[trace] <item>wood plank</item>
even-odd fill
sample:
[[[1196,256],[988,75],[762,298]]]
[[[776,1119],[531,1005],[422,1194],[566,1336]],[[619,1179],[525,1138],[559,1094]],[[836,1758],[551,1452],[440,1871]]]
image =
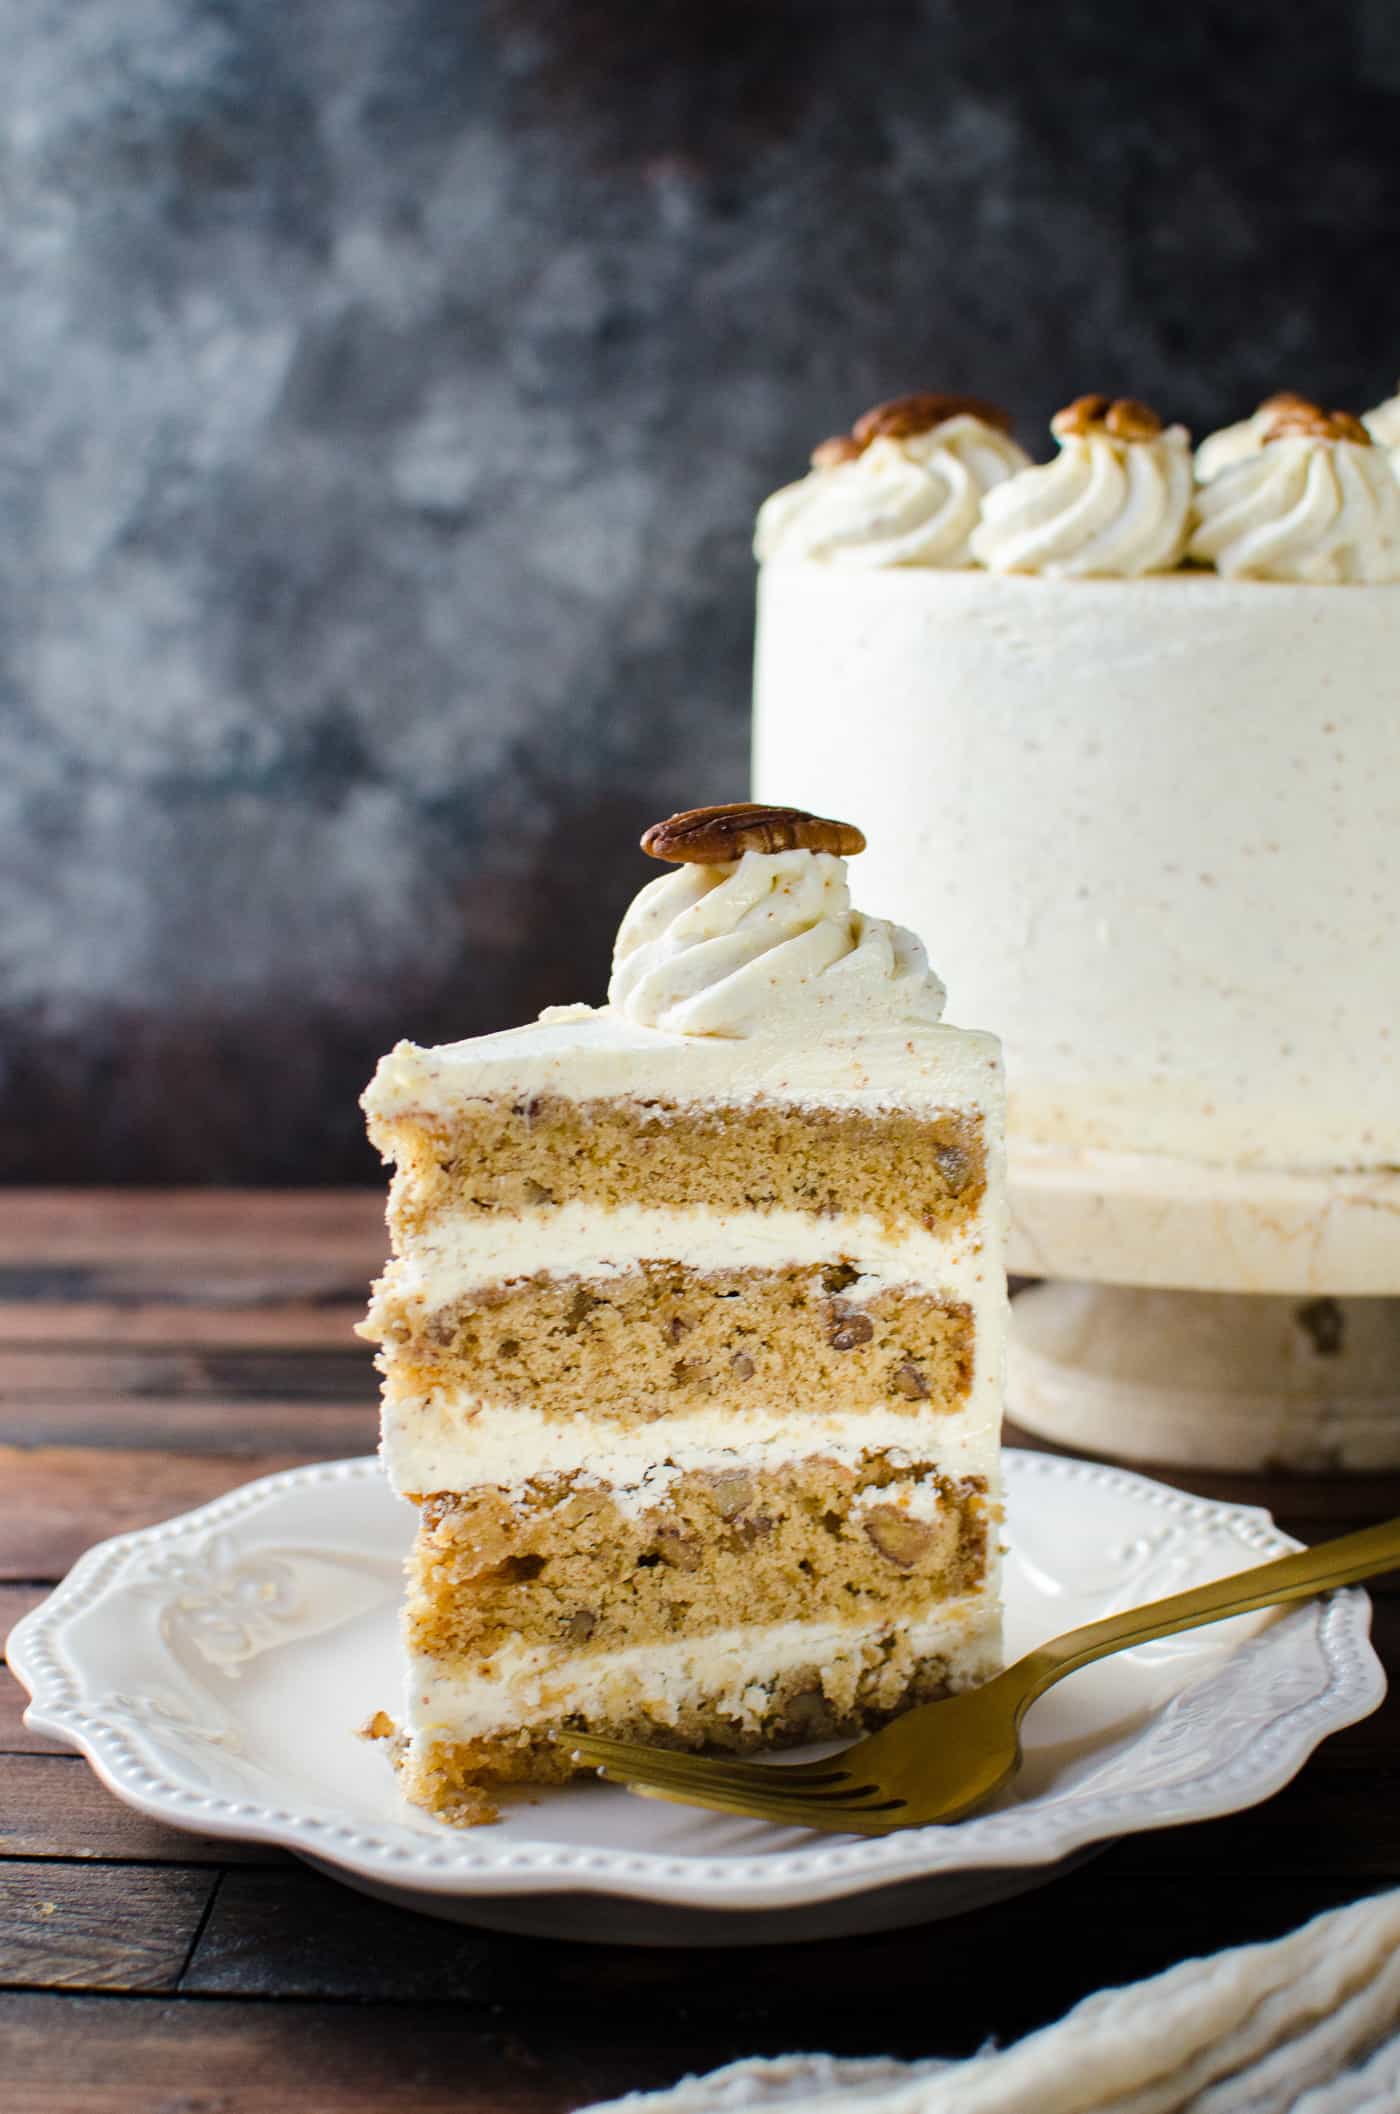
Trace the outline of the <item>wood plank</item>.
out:
[[[114,1534],[152,1524],[209,1501],[255,1476],[276,1472],[314,1458],[304,1450],[246,1458],[228,1454],[199,1455],[149,1450],[49,1447],[29,1449],[0,1446],[0,1580],[59,1579],[87,1547]]]
[[[96,1859],[146,1864],[287,1864],[286,1853],[263,1843],[232,1842],[217,1836],[188,1834],[181,1828],[168,1828],[125,1805],[101,1785],[80,1754],[0,1754],[0,1857]],[[112,1899],[120,1899],[121,1879],[113,1874]]]
[[[0,1995],[0,2100],[7,2114],[328,2114],[561,2114],[633,2088],[661,2086],[747,2051],[733,2035],[697,2032],[682,2018],[623,2018],[615,1993],[606,2019],[555,2018],[537,1994],[529,2015],[509,2023],[435,2006],[153,2001],[149,1998]],[[555,1949],[541,1948],[542,1967]]]
[[[373,1394],[355,1401],[247,1400],[214,1397],[162,1400],[82,1398],[72,1402],[0,1403],[0,1445],[30,1448],[45,1446],[150,1449],[254,1458],[276,1451],[326,1459],[373,1452],[378,1442],[378,1412]]]
[[[70,1755],[72,1750],[57,1740],[47,1740],[40,1731],[30,1731],[22,1720],[29,1697],[6,1667],[0,1665],[0,1755]],[[4,1641],[22,1615],[27,1615],[50,1590],[45,1586],[0,1586],[0,1651],[4,1651]]]
[[[780,1944],[705,1951],[701,1973],[694,1952],[582,1945],[550,1947],[546,1972],[552,2006],[609,2006],[625,1981],[629,2023],[654,2004],[756,2020],[789,2006],[813,2017],[829,2022],[828,2006],[907,2010],[906,2035],[930,2002],[931,1973],[974,2047],[986,2035],[1026,2031],[1104,1983],[1151,1973],[1190,1953],[1286,1932],[1322,1907],[1352,1898],[1378,1883],[1367,1875],[1298,1871],[1280,1880],[1277,1838],[1263,1870],[1251,1865],[1248,1883],[1204,1841],[1180,1868],[1189,1883],[1176,1887],[1170,1850],[1151,1869],[1153,1915],[1141,1913],[1149,1871],[1112,1852],[1055,1882],[1053,1896],[1033,1893],[957,1918],[955,1948],[938,1923],[815,1948]],[[228,1872],[180,1987],[201,1994],[500,2004],[528,2003],[539,1990],[543,1965],[539,1943],[443,1925],[339,1888],[318,1873],[292,1866],[282,1873]],[[1052,1961],[1045,1939],[1048,1926],[1075,1932],[1075,1942]],[[1023,1961],[1032,1986],[1016,1987],[1017,1961]],[[1169,1831],[1172,1849],[1194,1832]]]
[[[72,1399],[91,1394],[124,1395],[156,1405],[168,1399],[212,1396],[254,1400],[258,1398],[343,1401],[372,1398],[376,1385],[370,1346],[351,1343],[342,1348],[269,1351],[230,1349],[11,1346],[0,1349],[0,1404]]]
[[[1378,1766],[1373,1754],[1353,1749],[1338,1753],[1339,1740],[1328,1744],[1281,1793],[1239,1815],[1187,1827],[1158,1830],[1123,1838],[1115,1857],[1116,1870],[1162,1889],[1185,1883],[1213,1889],[1227,1882],[1251,1888],[1285,1869],[1293,1877],[1377,1887],[1400,1884],[1400,1765]]]
[[[211,1254],[197,1246],[155,1255],[140,1253],[90,1259],[51,1259],[38,1252],[22,1262],[0,1260],[0,1313],[27,1305],[67,1308],[89,1302],[123,1311],[150,1304],[233,1311],[286,1304],[353,1306],[361,1300],[368,1280],[382,1268],[387,1239],[382,1235],[352,1256],[310,1253],[286,1256],[272,1244],[235,1254]]]
[[[67,1755],[71,1752],[60,1743],[28,1730],[21,1720],[29,1699],[27,1693],[8,1669],[0,1666],[0,1756],[13,1753]],[[48,1588],[42,1585],[0,1585],[0,1653],[14,1624],[46,1596]],[[3,1518],[0,1514],[0,1536],[3,1536]]]
[[[365,1255],[384,1254],[384,1192],[380,1189],[276,1190],[104,1190],[7,1188],[0,1211],[0,1262],[134,1261],[139,1257],[183,1256],[196,1249],[202,1259],[311,1257],[323,1263],[332,1256],[358,1265]]]
[[[166,1869],[132,1865],[115,1872],[110,1867],[19,1862],[0,1863],[0,1984],[26,1988],[173,1991],[218,1880],[211,1869]]]
[[[60,1756],[67,1756],[71,1751],[59,1743],[26,1728],[23,1722],[23,1713],[29,1702],[27,1693],[15,1677],[5,1668],[0,1668],[0,1756],[18,1753]]]
[[[247,1305],[154,1301],[145,1290],[138,1301],[55,1299],[7,1300],[0,1284],[0,1346],[43,1345],[70,1347],[80,1344],[262,1350],[358,1349],[355,1325],[363,1318],[368,1290],[324,1304],[309,1298]]]
[[[3,1656],[4,1644],[9,1632],[22,1616],[28,1613],[46,1597],[48,1588],[41,1584],[28,1585],[0,1584],[0,1656]]]

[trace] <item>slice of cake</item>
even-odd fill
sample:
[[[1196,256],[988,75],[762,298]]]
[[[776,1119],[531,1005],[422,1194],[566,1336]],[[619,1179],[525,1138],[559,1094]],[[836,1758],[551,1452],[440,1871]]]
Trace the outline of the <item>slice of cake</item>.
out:
[[[864,847],[859,831],[791,810],[745,806],[694,811],[649,831],[643,848],[678,868],[644,888],[622,921],[608,1006],[555,1009],[535,1025],[433,1050],[402,1043],[382,1061],[364,1100],[372,1140],[397,1167],[388,1211],[394,1249],[364,1330],[382,1344],[384,1457],[394,1486],[420,1508],[405,1622],[410,1672],[400,1769],[410,1798],[453,1819],[489,1817],[489,1784],[568,1777],[575,1730],[737,1751],[861,1731],[909,1704],[985,1679],[999,1664],[998,1463],[1005,1305],[1001,1066],[994,1038],[939,1025],[944,992],[911,933],[851,909],[844,857]]]

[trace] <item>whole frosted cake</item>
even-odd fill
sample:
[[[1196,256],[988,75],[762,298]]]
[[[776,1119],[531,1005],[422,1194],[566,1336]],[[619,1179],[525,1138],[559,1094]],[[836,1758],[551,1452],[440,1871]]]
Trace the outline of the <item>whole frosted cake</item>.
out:
[[[643,841],[676,869],[642,890],[621,924],[608,1006],[555,1009],[535,1025],[437,1049],[400,1045],[381,1063],[364,1100],[372,1139],[397,1166],[389,1208],[394,1250],[364,1330],[382,1344],[384,1457],[393,1486],[419,1506],[406,1619],[408,1682],[399,1761],[410,1798],[457,1819],[489,1818],[493,1783],[569,1776],[571,1730],[743,1749],[872,1727],[903,1706],[985,1678],[999,1664],[998,1469],[1005,1307],[1001,1064],[994,1039],[941,1024],[943,990],[912,933],[852,910],[844,860],[863,845],[858,831],[798,812],[745,806],[674,817]]]
[[[1191,452],[1188,435],[1134,401],[1082,398],[1056,419],[1057,459],[1036,466],[1009,440],[1006,416],[969,400],[922,396],[881,407],[818,452],[811,475],[768,500],[760,516],[754,785],[821,807],[839,799],[867,818],[873,844],[863,875],[871,903],[924,933],[946,977],[955,1015],[987,1022],[1007,1045],[1010,1131],[1019,1144],[1177,1155],[1197,1162],[1326,1170],[1400,1165],[1400,484],[1389,449],[1400,444],[1400,398],[1359,420],[1286,394]]]

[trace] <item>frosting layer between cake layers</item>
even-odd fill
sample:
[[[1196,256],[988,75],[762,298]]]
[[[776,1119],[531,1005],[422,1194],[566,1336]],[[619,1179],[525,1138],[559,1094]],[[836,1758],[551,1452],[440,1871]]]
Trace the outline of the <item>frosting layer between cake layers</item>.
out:
[[[922,932],[947,984],[953,1014],[990,1022],[1006,1045],[1011,1135],[1019,1142],[1277,1168],[1369,1168],[1400,1163],[1400,584],[1301,585],[1182,572],[1133,581],[914,571],[848,574],[798,561],[761,569],[755,688],[755,793],[859,812],[870,840],[861,875],[867,900]]]

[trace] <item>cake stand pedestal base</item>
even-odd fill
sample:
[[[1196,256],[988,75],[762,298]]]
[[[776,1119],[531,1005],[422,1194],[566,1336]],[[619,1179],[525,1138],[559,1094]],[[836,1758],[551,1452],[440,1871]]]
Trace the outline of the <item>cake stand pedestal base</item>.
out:
[[[1011,1269],[1051,1281],[1024,1292],[1012,1307],[1008,1411],[1028,1431],[1087,1452],[1190,1468],[1364,1470],[1400,1467],[1400,1183],[1396,1169],[1335,1175],[1221,1168],[1150,1156],[1050,1150],[1010,1139]]]
[[[1086,1453],[1192,1467],[1250,1470],[1352,1471],[1400,1467],[1400,1299],[1196,1292],[1071,1283],[1031,1286],[1013,1303],[1008,1382],[1008,1413],[1027,1430]]]

